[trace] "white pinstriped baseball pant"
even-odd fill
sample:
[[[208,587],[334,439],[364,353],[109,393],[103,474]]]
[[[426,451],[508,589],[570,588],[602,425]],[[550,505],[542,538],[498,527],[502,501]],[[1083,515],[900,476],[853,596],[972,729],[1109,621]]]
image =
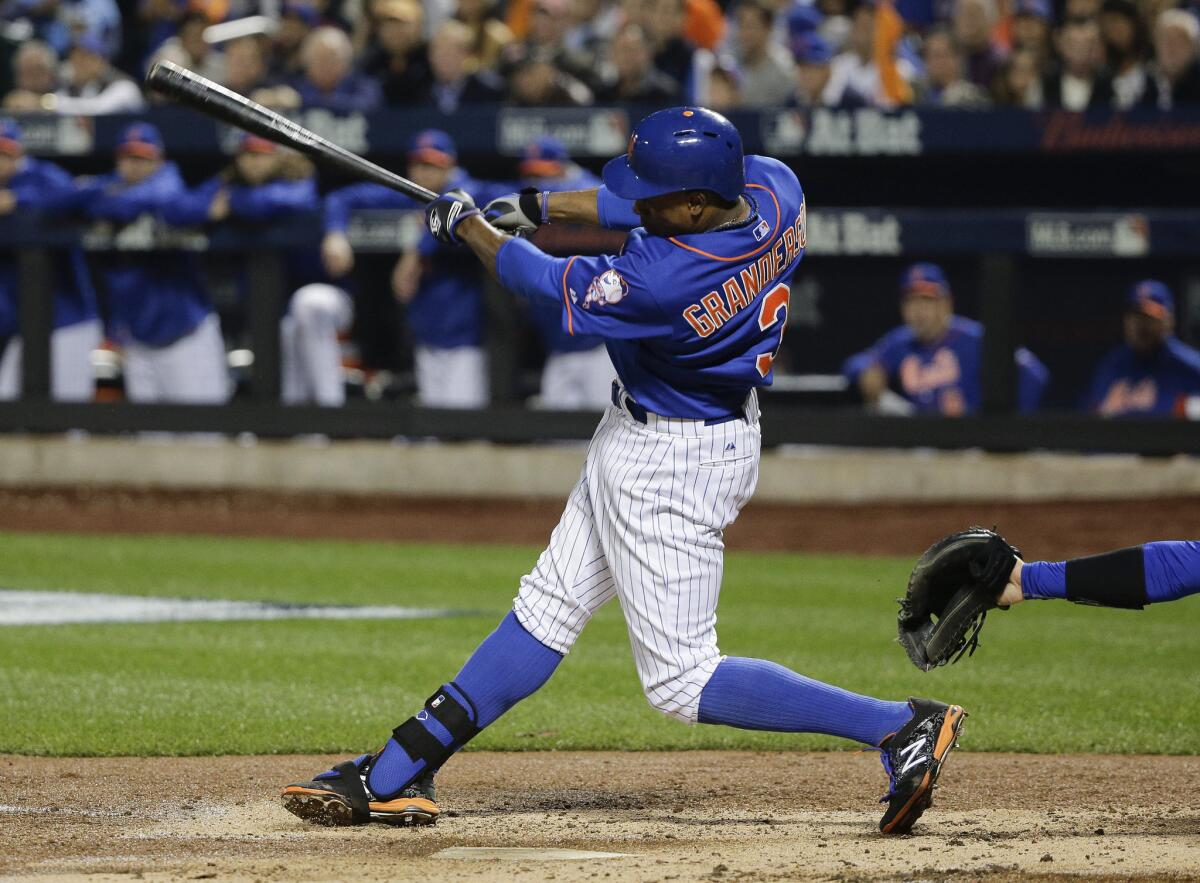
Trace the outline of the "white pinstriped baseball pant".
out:
[[[522,626],[543,644],[567,654],[594,612],[616,596],[625,616],[638,674],[648,701],[658,710],[692,724],[697,721],[700,693],[722,658],[717,647],[716,611],[723,570],[723,533],[752,495],[757,481],[761,443],[756,395],[752,392],[745,406],[746,417],[707,427],[700,421],[649,416],[646,425],[634,420],[624,409],[609,407],[592,439],[580,480],[569,496],[564,513],[532,572],[523,577],[513,607]]]

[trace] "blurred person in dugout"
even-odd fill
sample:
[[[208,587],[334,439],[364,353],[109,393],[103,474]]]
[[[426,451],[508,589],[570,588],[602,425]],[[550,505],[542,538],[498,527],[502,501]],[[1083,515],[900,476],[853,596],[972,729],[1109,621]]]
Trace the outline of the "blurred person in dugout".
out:
[[[348,330],[354,314],[348,293],[329,282],[318,253],[309,248],[293,248],[285,255],[285,286],[293,293],[280,323],[281,365],[281,399],[288,404],[310,403],[337,407],[345,402],[340,335]],[[318,212],[320,204],[314,167],[306,158],[247,132],[241,136],[233,164],[177,201],[163,216],[172,223],[181,225],[232,224],[251,230],[294,214]],[[239,274],[239,286],[243,299],[252,297],[243,266]]]
[[[226,356],[219,321],[204,290],[195,254],[176,250],[135,251],[129,250],[97,255],[96,265],[106,303],[108,337],[123,348],[125,394],[131,401],[213,404],[226,402],[230,393]],[[133,224],[169,220],[170,210],[186,197],[187,189],[176,165],[166,159],[161,135],[155,126],[139,121],[124,128],[117,141],[115,171],[80,183],[74,201],[86,217],[109,224],[117,231]]]
[[[461,260],[461,254],[437,243],[423,227],[423,206],[403,194],[374,183],[358,183],[331,192],[324,198],[324,236],[320,253],[326,272],[340,285],[347,310],[351,302],[344,290],[354,266],[354,251],[347,234],[351,213],[358,209],[387,209],[411,211],[411,236],[403,236],[402,253],[392,273],[392,287],[397,300],[407,307],[407,320],[415,342],[415,365],[419,402],[430,407],[483,407],[488,401],[487,373],[482,343],[483,279],[477,264]],[[466,189],[483,205],[490,191],[457,166],[456,144],[445,132],[430,129],[417,133],[408,154],[407,178],[438,193],[457,188]]]
[[[419,404],[427,407],[450,408],[484,408],[490,399],[483,329],[485,277],[478,263],[464,260],[459,248],[439,242],[421,223],[419,236],[402,253],[392,273],[392,289],[398,301],[406,307],[407,326],[414,342],[414,363]],[[409,153],[409,178],[437,193],[463,188],[483,203],[498,194],[497,189],[473,180],[457,166],[456,145],[446,133],[434,129],[418,134]]]
[[[1158,280],[1144,280],[1133,285],[1128,294],[1122,321],[1124,341],[1108,353],[1097,366],[1090,389],[1084,401],[1085,410],[1107,417],[1132,416],[1187,416],[1192,419],[1200,418],[1200,403],[1194,398],[1200,395],[1200,353],[1175,337],[1175,305],[1171,290]]]
[[[570,334],[563,326],[563,310],[555,304],[530,303],[530,316],[546,355],[536,406],[549,409],[566,410],[584,409],[601,410],[611,401],[611,386],[615,371],[603,341],[599,338]],[[570,161],[568,153],[562,142],[550,136],[542,136],[527,147],[520,165],[521,187],[534,189],[543,193],[594,189],[600,186],[599,179]]]
[[[868,408],[892,414],[938,414],[957,417],[979,411],[982,399],[981,373],[983,325],[956,314],[949,284],[940,266],[930,263],[916,263],[902,274],[900,311],[905,323],[884,335],[869,348],[848,358],[842,372],[859,391]],[[1049,377],[1046,367],[1029,351],[1021,347],[1014,354],[1018,376],[1018,409],[1024,413],[1036,409]]]
[[[95,387],[90,354],[101,342],[102,328],[97,312],[95,296],[80,248],[74,246],[59,255],[55,271],[53,328],[50,341],[52,398],[63,401],[86,401],[92,399]],[[70,208],[75,188],[71,175],[53,164],[26,155],[19,127],[11,120],[0,118],[0,224],[27,224],[34,213],[51,220]],[[15,399],[21,394],[23,345],[19,325],[19,282],[15,254],[0,251],[0,399]]]

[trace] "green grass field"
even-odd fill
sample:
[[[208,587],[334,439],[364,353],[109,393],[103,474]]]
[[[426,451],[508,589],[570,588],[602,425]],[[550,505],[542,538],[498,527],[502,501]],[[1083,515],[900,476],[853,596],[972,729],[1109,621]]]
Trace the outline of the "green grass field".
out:
[[[343,604],[396,604],[477,609],[481,615],[421,621],[308,621],[0,627],[0,752],[63,755],[159,755],[360,751],[374,748],[459,666],[508,609],[520,576],[533,563],[537,549],[205,538],[0,534],[0,587]],[[1200,753],[1200,603],[1195,598],[1137,613],[1076,607],[1065,603],[1032,603],[990,617],[976,658],[927,674],[917,671],[894,642],[894,598],[901,594],[910,562],[894,559],[781,554],[730,554],[718,622],[723,653],[768,657],[812,677],[883,697],[934,696],[961,703],[972,713],[963,747],[969,750]],[[619,609],[614,602],[597,616],[550,683],[479,737],[472,747],[494,749],[846,748],[851,744],[830,738],[684,726],[653,711],[642,698]]]

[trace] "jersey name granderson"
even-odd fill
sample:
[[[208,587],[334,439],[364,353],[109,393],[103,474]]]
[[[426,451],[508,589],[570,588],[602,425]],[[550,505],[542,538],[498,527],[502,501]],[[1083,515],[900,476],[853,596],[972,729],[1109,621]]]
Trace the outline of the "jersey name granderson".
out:
[[[709,292],[700,301],[687,307],[682,315],[700,337],[706,338],[744,308],[750,305],[761,290],[779,275],[781,269],[795,262],[806,245],[806,207],[803,201],[794,221],[775,241],[770,249],[752,264],[725,279],[720,289]],[[769,233],[765,219],[758,226]]]
[[[670,417],[709,419],[739,413],[751,389],[772,383],[774,363],[787,321],[791,277],[803,256],[806,242],[805,199],[796,175],[785,165],[769,157],[746,156],[744,197],[753,209],[744,222],[703,232],[666,237],[647,234],[631,204],[601,188],[596,204],[601,222],[609,228],[630,230],[622,254],[552,259],[527,242],[515,239],[502,245],[495,265],[502,282],[511,290],[537,300],[558,300],[564,331],[570,335],[593,335],[604,339],[617,376],[635,401],[651,412]]]

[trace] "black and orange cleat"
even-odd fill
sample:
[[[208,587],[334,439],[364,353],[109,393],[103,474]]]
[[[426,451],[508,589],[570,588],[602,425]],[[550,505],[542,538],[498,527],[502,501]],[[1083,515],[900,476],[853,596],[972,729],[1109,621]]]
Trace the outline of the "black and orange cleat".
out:
[[[909,703],[914,715],[901,729],[887,738],[879,747],[884,768],[889,777],[889,792],[879,801],[889,803],[879,825],[882,833],[890,835],[907,834],[926,809],[932,804],[933,794],[941,768],[951,750],[955,747],[966,713],[960,706],[941,703],[934,700],[909,698]]]
[[[363,755],[357,759],[339,764],[330,771],[316,776],[313,780],[287,785],[280,795],[285,809],[302,819],[324,826],[351,826],[375,821],[406,826],[433,825],[441,813],[435,801],[434,774],[429,772],[393,796],[384,798],[372,794],[366,785],[367,773],[375,756]]]

